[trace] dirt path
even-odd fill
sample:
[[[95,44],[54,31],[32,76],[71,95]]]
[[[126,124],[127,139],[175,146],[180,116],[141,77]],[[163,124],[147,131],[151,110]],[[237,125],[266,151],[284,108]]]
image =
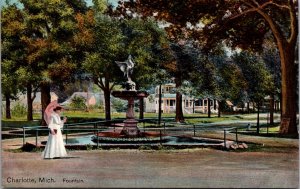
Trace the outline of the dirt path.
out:
[[[244,187],[253,188],[298,188],[299,184],[299,164],[298,151],[294,149],[287,152],[280,152],[276,153],[272,152],[230,152],[218,150],[206,149],[198,149],[166,151],[113,150],[69,151],[69,158],[64,159],[42,160],[40,152],[26,152],[18,153],[8,152],[7,149],[16,147],[23,140],[6,140],[2,141],[2,185],[5,187],[50,188],[54,187],[61,188],[96,188],[127,187],[131,188],[150,187],[161,188],[165,187],[172,188],[181,187],[188,188],[192,187],[197,188],[225,188],[240,188]]]

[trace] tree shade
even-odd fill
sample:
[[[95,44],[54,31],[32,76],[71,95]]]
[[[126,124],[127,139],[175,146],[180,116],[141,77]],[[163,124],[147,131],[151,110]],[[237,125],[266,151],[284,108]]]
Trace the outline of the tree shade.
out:
[[[154,17],[158,20],[163,20],[171,24],[166,29],[171,37],[179,40],[186,35],[192,36],[200,45],[204,46],[208,53],[219,41],[223,41],[229,46],[233,48],[237,47],[254,51],[262,51],[262,45],[267,34],[271,32],[273,40],[276,44],[280,54],[281,68],[282,119],[288,120],[289,124],[282,124],[280,128],[280,133],[285,134],[294,134],[298,136],[296,118],[297,111],[296,98],[296,70],[295,56],[297,43],[298,29],[298,19],[297,15],[298,5],[298,1],[294,0],[281,1],[279,0],[238,0],[234,1],[226,0],[218,0],[214,1],[204,0],[191,0],[183,1],[179,0],[169,1],[159,0],[155,1],[147,0],[138,0],[134,1],[121,1],[114,14],[119,14],[125,17],[132,17],[138,15],[145,17],[149,16]]]

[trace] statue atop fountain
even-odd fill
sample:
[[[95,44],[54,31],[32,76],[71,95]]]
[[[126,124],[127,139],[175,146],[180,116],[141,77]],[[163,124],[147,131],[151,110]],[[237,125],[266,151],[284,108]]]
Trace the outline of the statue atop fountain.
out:
[[[133,69],[135,64],[132,59],[132,57],[133,56],[129,55],[127,60],[123,62],[117,61],[115,61],[121,70],[127,78],[127,81],[125,85],[125,88],[130,91],[134,91],[136,90],[135,87],[136,86],[135,82],[132,81],[131,76],[133,72]]]
[[[130,54],[125,62],[115,61],[121,70],[127,78],[126,84],[125,85],[125,89],[127,90],[119,91],[112,91],[112,96],[117,97],[128,101],[126,116],[126,120],[124,122],[124,126],[120,134],[125,136],[128,137],[137,137],[141,134],[137,126],[138,121],[135,119],[134,114],[134,100],[137,100],[142,99],[148,96],[149,95],[147,92],[143,91],[137,91],[135,82],[132,81],[131,76],[133,72],[133,69],[135,64],[131,56]]]

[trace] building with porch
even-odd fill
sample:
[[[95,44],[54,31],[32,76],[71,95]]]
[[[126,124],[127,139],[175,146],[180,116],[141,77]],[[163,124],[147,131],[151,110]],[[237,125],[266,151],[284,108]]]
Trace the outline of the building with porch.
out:
[[[161,85],[161,93],[162,97],[161,102],[161,109],[163,113],[174,113],[176,110],[176,88],[175,84],[171,83],[163,85]],[[208,111],[208,99],[206,98],[202,99],[198,98],[194,98],[186,95],[182,95],[182,101],[183,113],[187,114],[196,113],[207,113]],[[146,100],[145,105],[146,103],[146,112],[153,112],[158,113],[159,109],[159,86],[156,86],[155,90],[155,94],[149,95],[149,96]],[[215,100],[210,100],[210,104],[211,112],[213,113],[217,113],[218,107],[218,102]]]

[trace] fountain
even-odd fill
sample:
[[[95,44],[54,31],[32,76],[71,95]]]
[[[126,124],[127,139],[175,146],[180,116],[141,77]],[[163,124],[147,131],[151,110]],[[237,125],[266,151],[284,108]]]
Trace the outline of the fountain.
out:
[[[215,144],[219,146],[222,141],[218,140],[213,140],[200,138],[196,138],[181,136],[169,136],[164,133],[155,131],[140,131],[137,125],[138,123],[134,116],[134,100],[140,100],[147,97],[149,94],[144,91],[137,91],[135,82],[132,81],[131,76],[134,67],[134,63],[132,59],[131,55],[129,55],[128,59],[123,62],[115,61],[121,70],[127,78],[125,85],[125,90],[119,91],[112,91],[112,95],[117,98],[119,98],[128,102],[127,106],[126,119],[124,120],[120,129],[111,129],[99,132],[95,135],[75,139],[82,143],[89,144],[91,143],[85,143],[91,141],[98,144],[101,143],[101,146],[113,146],[115,145],[124,147],[125,146],[133,146],[149,144],[152,145],[154,144],[175,145],[179,144],[182,148],[185,145],[191,145],[189,146],[208,144]]]
[[[138,121],[134,118],[134,100],[136,100],[144,98],[148,96],[149,95],[147,92],[141,91],[113,91],[112,94],[115,97],[117,97],[128,101],[127,108],[126,116],[126,120],[124,121],[124,125],[122,130],[120,134],[123,135],[130,137],[135,137],[140,136],[140,132],[137,126]]]
[[[120,91],[112,91],[112,95],[115,97],[128,101],[127,108],[126,116],[126,120],[124,121],[124,125],[122,130],[120,134],[129,137],[136,137],[140,136],[140,132],[137,126],[138,121],[134,118],[134,101],[139,99],[143,99],[149,95],[147,92],[143,91],[136,91],[135,85],[136,86],[135,82],[132,81],[131,76],[131,75],[133,71],[134,63],[130,54],[128,58],[125,62],[122,62],[116,61],[117,65],[119,66],[121,70],[127,78],[127,81],[125,85],[126,90]]]
[[[157,129],[150,131],[151,129],[147,131],[140,131],[137,125],[138,123],[134,116],[134,100],[141,100],[149,95],[146,91],[137,91],[135,87],[135,83],[131,80],[131,76],[134,65],[130,54],[126,62],[120,62],[116,61],[117,64],[127,77],[125,88],[127,90],[117,91],[112,91],[113,96],[128,101],[126,116],[126,121],[125,119],[120,127],[116,128],[115,124],[113,128],[102,128],[101,131],[93,134],[89,133],[87,135],[83,134],[77,135],[68,138],[66,132],[66,147],[70,149],[80,149],[85,147],[86,149],[91,146],[95,147],[99,147],[107,149],[116,147],[119,148],[139,148],[144,149],[146,144],[148,149],[153,147],[158,149],[162,146],[181,148],[200,147],[206,146],[215,147],[220,147],[224,146],[225,142],[219,139],[213,139],[198,137],[195,136],[195,129],[194,132],[194,137],[187,135],[184,132],[181,136],[166,134],[165,127],[163,133],[161,129],[158,131]],[[42,141],[40,144],[45,145],[47,141]],[[228,141],[227,139],[227,144],[232,144]],[[86,124],[90,126],[90,123]]]

